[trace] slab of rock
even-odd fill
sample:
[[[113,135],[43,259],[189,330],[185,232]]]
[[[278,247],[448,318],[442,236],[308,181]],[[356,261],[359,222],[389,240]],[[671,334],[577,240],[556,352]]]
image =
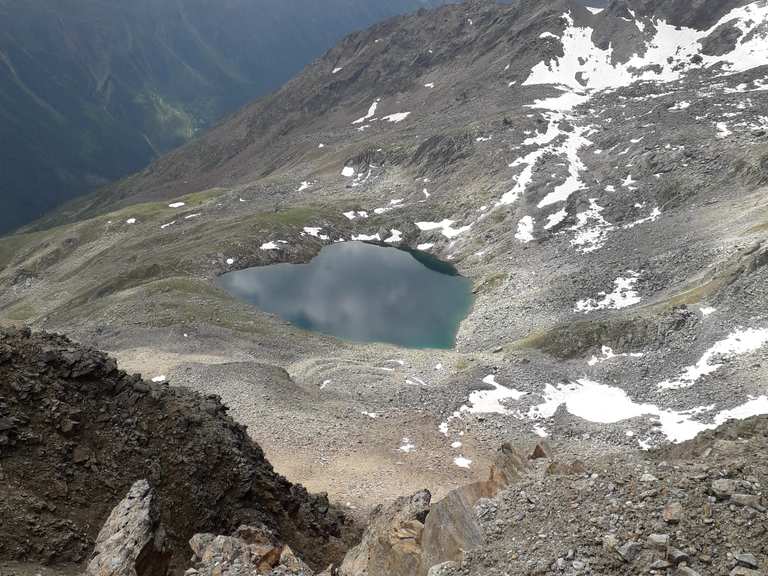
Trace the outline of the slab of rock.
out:
[[[152,488],[146,480],[140,480],[133,485],[124,500],[115,507],[98,535],[95,548],[86,570],[86,576],[166,576],[171,554],[167,549],[165,531],[160,524],[160,515],[158,503]]]
[[[688,562],[690,558],[688,554],[676,548],[670,547],[667,552],[667,558],[672,564],[676,566],[684,562]]]
[[[761,496],[748,494],[735,493],[731,495],[731,500],[734,504],[752,508],[759,511],[765,511],[765,508],[762,504]]]
[[[749,568],[757,569],[759,567],[759,563],[757,559],[753,554],[744,552],[734,554],[735,559],[739,565]]]
[[[671,524],[676,524],[680,522],[682,518],[683,514],[683,509],[681,503],[676,501],[668,503],[664,508],[662,512],[662,516],[665,522]]]
[[[648,547],[651,548],[661,550],[665,550],[669,543],[669,535],[665,534],[652,534],[648,536],[647,543]]]

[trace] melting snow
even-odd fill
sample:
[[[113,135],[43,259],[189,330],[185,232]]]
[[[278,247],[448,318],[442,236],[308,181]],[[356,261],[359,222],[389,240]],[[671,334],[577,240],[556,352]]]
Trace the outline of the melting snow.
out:
[[[587,313],[602,309],[620,309],[639,303],[641,299],[635,289],[635,285],[639,278],[640,274],[630,270],[627,278],[618,277],[614,282],[615,286],[614,292],[610,293],[601,292],[597,295],[603,297],[599,300],[588,298],[577,302],[574,311]]]
[[[691,103],[687,101],[680,101],[673,106],[668,109],[672,111],[677,111],[684,110],[690,107]]]
[[[544,227],[545,230],[548,230],[561,223],[568,215],[566,210],[564,208],[554,213],[547,216],[547,222]]]
[[[534,240],[533,232],[535,223],[535,219],[530,216],[526,216],[520,220],[518,224],[518,230],[514,237],[524,243],[528,243]]]
[[[346,218],[350,220],[354,220],[356,218],[364,218],[362,219],[368,218],[368,213],[364,211],[351,211],[347,212],[342,213]]]
[[[518,400],[523,397],[525,393],[505,387],[497,383],[494,375],[489,375],[483,379],[483,383],[494,387],[492,390],[481,390],[473,391],[469,396],[468,400],[469,404],[461,407],[459,411],[474,414],[486,414],[490,413],[503,414],[508,414],[511,412],[503,405],[502,401],[509,399]]]
[[[661,216],[661,212],[659,208],[655,207],[649,216],[635,221],[627,224],[622,227],[624,229],[631,229],[639,225],[650,222],[654,222]]]
[[[588,210],[576,214],[577,223],[570,230],[578,232],[571,241],[571,245],[576,247],[581,251],[585,253],[592,252],[602,247],[606,240],[608,232],[614,229],[614,226],[605,220],[600,213],[605,209],[598,205],[595,198],[589,199],[590,205]]]
[[[764,41],[766,33],[760,27],[768,18],[768,3],[754,2],[748,5],[732,10],[705,32],[683,27],[675,27],[662,20],[652,20],[653,36],[642,55],[637,54],[624,63],[613,63],[613,46],[601,50],[592,41],[593,29],[589,27],[577,27],[569,13],[563,15],[568,24],[561,39],[564,55],[535,65],[524,85],[549,84],[564,86],[579,93],[625,86],[639,80],[672,81],[679,79],[684,73],[684,67],[679,67],[679,62],[690,62],[694,55],[702,57],[701,66],[707,68],[722,62],[730,73],[742,72],[764,64],[768,59],[768,43]],[[733,51],[722,56],[708,56],[700,53],[701,46],[700,41],[708,36],[718,27],[732,21],[742,33]]]
[[[278,250],[280,249],[278,245],[274,242],[270,241],[261,245],[260,249],[263,250]]]
[[[349,178],[350,177],[354,176],[356,171],[353,167],[345,166],[341,172],[342,176]]]
[[[302,181],[297,191],[300,192],[301,192],[309,188],[310,188],[311,184],[310,182],[306,181]]]
[[[391,229],[391,233],[389,237],[384,240],[385,243],[398,243],[402,241],[402,232],[395,229]]]
[[[137,220],[136,218],[129,218],[126,220],[126,224],[130,224],[128,225],[134,224],[138,221]]]
[[[153,377],[151,380],[152,382],[157,383],[161,383],[166,381],[167,379],[165,375],[158,375],[160,376]]]
[[[343,67],[337,67],[333,69],[331,73],[334,75],[343,70]]]
[[[176,202],[168,205],[169,208],[180,208],[186,205],[185,202]]]
[[[586,379],[581,379],[574,382],[554,386],[547,384],[543,392],[544,402],[530,409],[526,417],[533,419],[551,418],[560,406],[564,405],[570,414],[591,422],[606,424],[611,424],[642,416],[650,416],[658,419],[661,432],[671,441],[676,443],[688,440],[705,430],[714,428],[731,419],[743,419],[755,415],[768,413],[768,397],[764,396],[751,399],[740,406],[714,414],[713,423],[700,422],[692,417],[714,410],[714,406],[704,406],[681,412],[662,409],[653,404],[641,404],[634,401],[620,388],[605,385]]]
[[[463,456],[458,457],[454,459],[454,464],[459,467],[469,469],[473,461]]]
[[[467,231],[471,228],[471,225],[464,226],[459,228],[454,228],[453,225],[456,221],[448,219],[445,219],[440,222],[416,222],[415,225],[422,231],[430,231],[439,229],[444,236],[449,239],[452,239]]]
[[[607,346],[602,346],[602,357],[600,358],[594,356],[588,361],[588,365],[591,366],[607,361],[614,358],[621,357],[629,357],[638,358],[643,357],[643,353],[628,353],[614,354],[613,349]]]
[[[359,241],[381,241],[380,235],[377,233],[373,235],[369,235],[361,234],[352,236],[352,240]]]
[[[365,116],[357,119],[352,122],[353,125],[358,124],[363,124],[365,121],[374,117],[379,103],[381,99],[376,99],[370,106],[368,111]]]
[[[717,138],[723,139],[731,135],[732,131],[730,130],[725,122],[717,122],[715,126],[717,130]]]
[[[417,245],[417,249],[421,251],[427,251],[434,247],[434,243],[422,243],[424,244],[419,244]]]
[[[401,440],[401,445],[399,451],[406,453],[409,453],[415,451],[416,447],[410,440],[409,438],[405,437]]]
[[[768,328],[760,329],[749,328],[751,329],[738,329],[728,335],[726,339],[719,341],[706,351],[695,365],[687,367],[683,373],[675,380],[665,380],[657,385],[662,389],[678,389],[690,387],[701,377],[717,371],[723,364],[716,362],[718,358],[725,359],[753,352],[763,347],[768,341]]]
[[[226,264],[231,266],[232,265],[236,262],[235,261],[233,258],[229,258],[226,260]]]
[[[403,112],[401,113],[397,113],[386,116],[381,119],[388,121],[392,123],[398,123],[406,119],[412,112]]]

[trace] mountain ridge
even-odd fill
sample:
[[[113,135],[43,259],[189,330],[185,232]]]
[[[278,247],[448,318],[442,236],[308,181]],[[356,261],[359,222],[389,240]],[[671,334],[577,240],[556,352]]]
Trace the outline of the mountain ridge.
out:
[[[701,29],[678,26],[663,17],[640,16],[638,5],[615,2],[603,12],[559,0],[551,3],[470,3],[406,17],[348,38],[277,94],[250,106],[197,141],[116,188],[84,218],[0,240],[0,319],[69,333],[74,339],[111,351],[123,366],[223,398],[283,475],[346,505],[351,515],[427,487],[437,500],[455,488],[482,480],[499,444],[528,445],[544,437],[565,455],[551,475],[542,464],[524,489],[543,504],[551,487],[566,518],[598,518],[565,551],[559,536],[539,545],[538,522],[559,535],[561,518],[512,489],[468,509],[489,520],[486,545],[451,573],[482,574],[487,559],[497,571],[586,572],[585,561],[623,573],[643,571],[662,554],[637,543],[653,533],[681,539],[691,567],[706,573],[707,555],[720,570],[731,561],[715,538],[737,538],[755,509],[723,499],[714,515],[700,515],[713,481],[743,479],[751,497],[762,481],[745,479],[741,464],[723,471],[706,456],[681,470],[648,458],[647,450],[676,446],[729,421],[768,414],[768,237],[768,5],[761,0],[736,6],[715,0]],[[425,350],[343,341],[297,328],[218,289],[216,276],[250,267],[307,262],[331,242],[368,241],[395,248],[417,249],[449,262],[473,283],[474,306],[462,323],[453,350]],[[514,531],[493,532],[496,517],[510,528],[521,511],[530,512],[525,547],[514,543]],[[673,496],[683,508],[680,536],[660,516]],[[746,466],[754,445],[734,443],[716,447],[746,453]],[[700,528],[720,516],[730,518],[721,532]],[[600,457],[593,470],[562,462],[591,462]],[[666,8],[688,17],[679,1]],[[590,495],[585,508],[567,508]],[[759,549],[764,535],[749,533]],[[627,545],[627,560],[613,549]],[[632,462],[615,472],[612,462]]]

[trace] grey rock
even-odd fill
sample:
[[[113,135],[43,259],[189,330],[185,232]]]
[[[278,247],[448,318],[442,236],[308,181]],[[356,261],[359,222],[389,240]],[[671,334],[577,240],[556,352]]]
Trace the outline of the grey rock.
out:
[[[618,553],[625,562],[631,562],[635,560],[642,549],[642,546],[639,542],[631,541],[624,544],[617,549]]]
[[[721,500],[729,499],[736,492],[737,488],[736,481],[729,479],[719,479],[712,482],[711,489],[712,494],[717,498]]]
[[[133,485],[125,498],[113,510],[97,537],[95,549],[86,570],[86,576],[166,576],[171,555],[166,548],[165,530],[160,526],[160,515],[158,503],[153,490],[146,480],[140,480]]]
[[[735,559],[739,565],[749,568],[757,569],[759,567],[759,563],[757,559],[753,554],[745,552],[741,552],[734,555]]]
[[[676,566],[684,562],[688,562],[690,558],[687,553],[676,548],[670,547],[667,552],[667,558],[672,564]]]
[[[665,534],[650,534],[647,540],[647,544],[649,548],[664,550],[668,546],[669,542],[669,535]]]

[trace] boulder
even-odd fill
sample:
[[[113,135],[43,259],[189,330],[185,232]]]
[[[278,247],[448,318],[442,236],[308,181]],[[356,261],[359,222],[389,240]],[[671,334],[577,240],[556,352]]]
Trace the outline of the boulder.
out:
[[[167,549],[165,531],[160,524],[160,512],[154,492],[146,480],[140,480],[133,485],[125,498],[113,510],[96,539],[96,545],[86,571],[86,576],[166,576],[171,554]]]
[[[529,459],[533,460],[538,459],[549,458],[551,454],[551,451],[547,442],[543,440],[537,442],[532,451],[529,457]]]
[[[378,506],[372,514],[367,528],[360,544],[348,552],[340,568],[340,574],[344,576],[356,576],[363,573],[369,576],[411,576],[417,574],[421,566],[422,548],[422,536],[425,518],[430,511],[431,495],[429,491],[423,490],[408,497],[399,498],[388,507]]]

